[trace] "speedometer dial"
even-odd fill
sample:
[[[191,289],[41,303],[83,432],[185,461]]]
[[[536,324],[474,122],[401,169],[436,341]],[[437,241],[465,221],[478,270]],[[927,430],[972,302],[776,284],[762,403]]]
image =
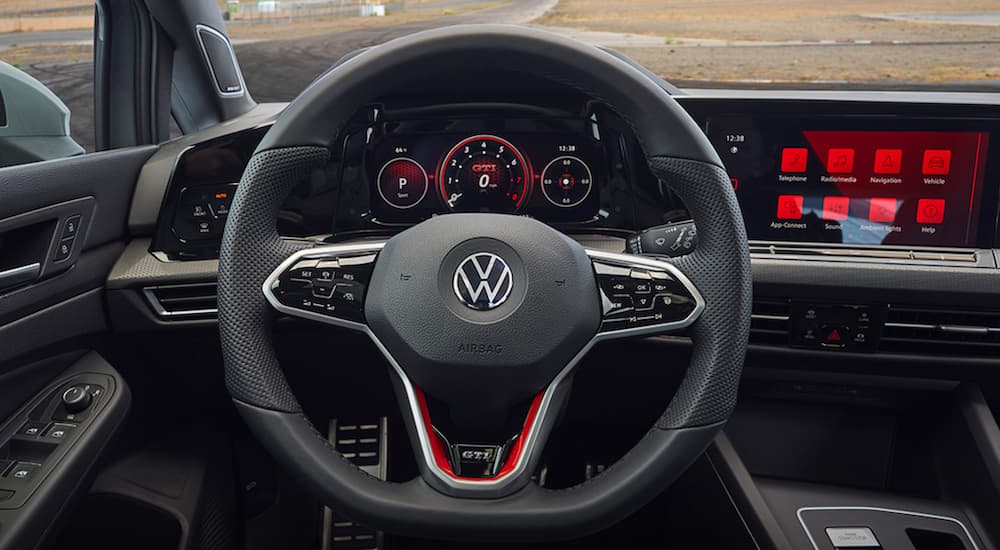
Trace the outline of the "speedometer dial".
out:
[[[482,211],[508,213],[516,212],[524,202],[528,193],[531,174],[530,168],[521,154],[513,145],[501,138],[489,135],[477,135],[463,140],[453,147],[444,158],[439,173],[439,192],[444,203],[453,211]]]

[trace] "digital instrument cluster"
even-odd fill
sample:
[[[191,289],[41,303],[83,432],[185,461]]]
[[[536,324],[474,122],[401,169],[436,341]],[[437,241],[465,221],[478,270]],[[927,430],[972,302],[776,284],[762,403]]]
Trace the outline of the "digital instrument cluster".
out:
[[[376,222],[392,224],[415,223],[432,215],[451,212],[486,212],[530,215],[547,222],[583,222],[593,219],[597,213],[604,162],[598,139],[582,132],[498,130],[465,133],[437,132],[391,132],[375,142],[369,152],[366,164],[372,193],[372,217]]]

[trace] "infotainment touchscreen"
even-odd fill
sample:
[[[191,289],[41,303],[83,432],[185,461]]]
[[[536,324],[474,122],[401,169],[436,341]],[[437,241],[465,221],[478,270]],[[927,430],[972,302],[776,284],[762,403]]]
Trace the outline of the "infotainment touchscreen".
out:
[[[736,118],[713,120],[709,127],[710,135],[732,179],[745,218],[750,239],[768,241],[834,243],[853,245],[878,245],[963,247],[976,245],[989,134],[982,131],[923,130],[899,130],[888,120],[878,129],[843,129],[804,119],[778,119],[768,124]]]

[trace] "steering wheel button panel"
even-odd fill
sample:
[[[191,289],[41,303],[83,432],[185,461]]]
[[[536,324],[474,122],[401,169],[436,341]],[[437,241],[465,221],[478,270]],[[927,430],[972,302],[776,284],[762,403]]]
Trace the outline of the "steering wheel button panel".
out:
[[[588,251],[593,261],[603,304],[602,333],[616,333],[623,330],[626,336],[638,328],[644,333],[662,332],[685,327],[692,323],[705,305],[697,290],[681,272],[670,263],[639,256]]]
[[[366,247],[364,244],[359,254],[357,245],[345,247],[330,247],[305,252],[306,259],[297,259],[291,262],[291,267],[279,268],[266,284],[271,296],[283,306],[292,310],[285,313],[305,313],[309,316],[315,315],[351,323],[364,323],[364,297],[377,254],[370,251],[382,247],[380,243]]]

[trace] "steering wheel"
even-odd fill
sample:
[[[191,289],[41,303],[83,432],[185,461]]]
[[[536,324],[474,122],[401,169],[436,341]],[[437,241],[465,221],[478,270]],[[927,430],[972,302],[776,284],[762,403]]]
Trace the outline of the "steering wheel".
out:
[[[447,27],[407,36],[367,50],[326,73],[287,107],[254,153],[238,187],[225,230],[219,263],[219,317],[227,386],[242,417],[276,460],[328,505],[365,525],[390,532],[435,538],[529,540],[572,538],[599,530],[631,514],[665,489],[706,449],[733,409],[748,338],[751,303],[751,271],[744,225],[732,187],[716,153],[696,124],[664,90],[631,65],[594,47],[539,30],[495,25]],[[275,229],[279,207],[296,182],[327,163],[333,141],[350,117],[367,102],[408,84],[433,69],[459,70],[484,59],[501,68],[559,81],[601,101],[632,126],[652,173],[681,197],[698,225],[699,243],[693,254],[669,261],[589,249],[547,225],[525,217],[491,214],[451,214],[433,217],[386,240],[312,246],[281,239]],[[271,323],[280,313],[367,333],[387,360],[421,475],[404,483],[385,482],[365,473],[338,453],[305,417],[280,368],[272,338]],[[574,368],[597,341],[683,331],[693,339],[692,357],[680,386],[658,421],[626,455],[595,478],[565,490],[546,489],[531,479],[569,390]],[[327,361],[336,369],[337,349],[331,349]]]

